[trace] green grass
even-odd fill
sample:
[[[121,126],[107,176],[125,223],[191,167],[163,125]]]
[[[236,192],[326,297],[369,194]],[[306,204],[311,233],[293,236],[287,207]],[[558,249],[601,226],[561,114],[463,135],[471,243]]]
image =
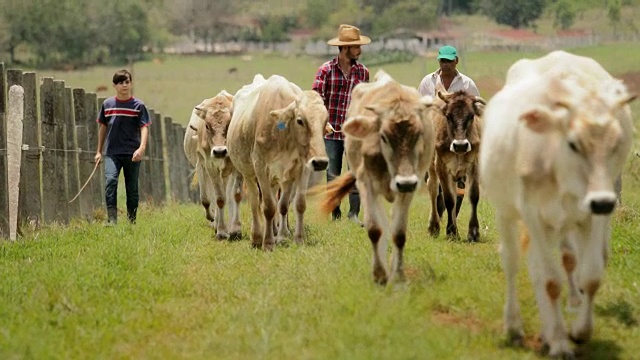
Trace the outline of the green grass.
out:
[[[233,242],[216,242],[198,204],[172,205],[161,209],[142,207],[136,227],[124,223],[109,229],[98,223],[74,223],[66,228],[56,226],[29,231],[27,237],[16,243],[3,243],[0,248],[0,359],[37,358],[81,359],[85,358],[212,359],[535,359],[534,351],[504,348],[501,317],[504,285],[491,209],[481,202],[482,243],[474,244],[427,236],[428,198],[423,189],[412,206],[406,252],[407,282],[382,288],[373,284],[370,272],[371,246],[364,230],[346,221],[334,223],[318,215],[315,199],[308,210],[307,243],[303,245],[283,244],[270,254],[251,249],[247,238]],[[633,359],[640,351],[639,307],[640,248],[634,235],[638,233],[638,196],[630,196],[616,217],[611,260],[603,287],[597,297],[594,341],[587,348],[592,359]],[[532,291],[523,265],[519,281],[526,335],[532,340],[540,329]],[[243,203],[244,234],[248,233],[249,208]],[[462,214],[461,232],[466,232],[467,211]]]
[[[283,244],[270,254],[251,249],[246,235],[249,230],[249,208],[242,204],[244,240],[232,242],[216,242],[199,205],[173,204],[163,208],[141,207],[137,226],[122,223],[110,229],[99,223],[72,222],[68,227],[48,226],[43,229],[25,229],[25,236],[15,243],[0,242],[0,359],[477,359],[538,359],[534,350],[505,348],[502,326],[504,287],[492,210],[482,197],[479,211],[482,241],[474,244],[427,236],[429,202],[424,187],[412,204],[405,258],[407,282],[384,287],[374,286],[371,276],[371,246],[364,230],[346,221],[334,223],[318,214],[316,200],[311,198],[307,214],[306,245]],[[640,227],[640,158],[631,155],[624,173],[623,207],[615,214],[609,267],[596,300],[594,337],[584,351],[592,359],[635,359],[640,352],[640,244],[637,240]],[[147,103],[164,113],[189,113],[192,105],[224,88],[234,91],[257,72],[285,74],[294,81],[310,80],[320,59],[259,56],[245,62],[237,58],[168,58],[163,64],[143,63],[136,65],[137,92]],[[488,79],[501,82],[508,65],[524,54],[471,53],[467,56],[465,72],[487,84]],[[615,75],[639,70],[637,46],[580,49],[575,52],[595,57]],[[520,297],[527,338],[531,344],[539,332],[539,318],[524,264],[519,275]],[[416,84],[434,60],[417,59],[413,63],[384,66],[400,82]],[[77,73],[61,73],[55,76],[84,87],[110,79],[113,68],[103,68]],[[466,234],[469,209],[465,204],[460,221],[461,234]],[[239,66],[238,77],[226,75],[227,67]],[[637,101],[633,106],[636,120],[640,110]]]

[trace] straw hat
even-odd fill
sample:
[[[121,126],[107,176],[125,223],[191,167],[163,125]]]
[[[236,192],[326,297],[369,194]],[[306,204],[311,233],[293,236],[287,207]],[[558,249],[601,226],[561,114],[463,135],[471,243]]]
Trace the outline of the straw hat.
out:
[[[339,28],[339,36],[328,41],[327,43],[328,45],[337,46],[364,45],[369,44],[372,40],[368,37],[360,34],[360,29],[354,26],[343,24]]]

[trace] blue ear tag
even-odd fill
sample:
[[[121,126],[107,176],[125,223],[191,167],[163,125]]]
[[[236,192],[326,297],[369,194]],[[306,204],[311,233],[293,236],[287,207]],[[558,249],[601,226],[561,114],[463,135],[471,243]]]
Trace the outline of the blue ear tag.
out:
[[[280,130],[284,130],[286,128],[286,124],[283,120],[279,120],[277,124],[277,128]]]

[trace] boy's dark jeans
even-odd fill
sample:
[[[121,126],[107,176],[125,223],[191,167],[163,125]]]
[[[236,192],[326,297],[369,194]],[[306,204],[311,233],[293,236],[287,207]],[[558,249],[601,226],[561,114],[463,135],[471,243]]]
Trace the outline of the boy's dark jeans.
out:
[[[117,222],[117,191],[120,172],[122,170],[124,176],[126,192],[126,200],[128,220],[133,223],[136,219],[137,210],[139,202],[138,180],[139,176],[140,162],[132,162],[132,155],[113,155],[104,157],[105,167],[105,196],[108,218],[109,222]]]

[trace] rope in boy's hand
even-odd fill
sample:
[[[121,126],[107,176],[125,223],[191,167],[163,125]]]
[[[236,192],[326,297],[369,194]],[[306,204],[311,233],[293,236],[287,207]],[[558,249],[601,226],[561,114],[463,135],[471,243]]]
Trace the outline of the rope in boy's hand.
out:
[[[69,202],[70,203],[77,199],[78,198],[80,194],[88,184],[94,175],[100,163],[100,161],[95,162],[95,166],[92,172],[84,184],[79,191]]]

